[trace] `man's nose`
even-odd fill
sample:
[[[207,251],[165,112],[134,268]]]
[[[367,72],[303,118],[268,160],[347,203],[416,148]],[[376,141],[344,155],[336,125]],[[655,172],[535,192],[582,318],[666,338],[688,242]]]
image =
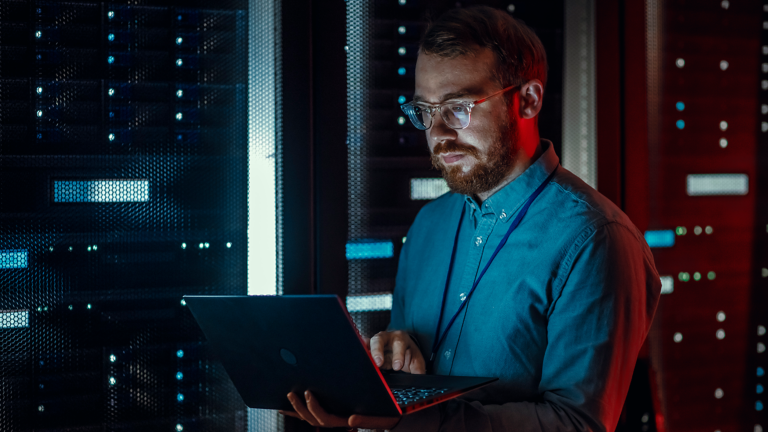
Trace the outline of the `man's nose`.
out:
[[[431,148],[435,144],[444,141],[455,140],[457,137],[457,131],[446,124],[440,113],[437,113],[433,118],[433,122],[428,132],[428,138]]]

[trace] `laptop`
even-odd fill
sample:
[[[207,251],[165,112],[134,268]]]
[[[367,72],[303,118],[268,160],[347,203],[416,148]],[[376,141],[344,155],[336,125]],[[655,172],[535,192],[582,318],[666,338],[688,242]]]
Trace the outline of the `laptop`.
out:
[[[411,413],[456,397],[497,380],[497,378],[424,375],[382,371],[377,367],[339,297],[335,295],[308,295],[304,296],[184,296],[185,301],[200,326],[214,353],[221,362],[245,404],[250,408],[294,410],[286,396],[291,391],[301,396],[305,390],[310,390],[327,412],[342,416],[355,414],[394,417]]]

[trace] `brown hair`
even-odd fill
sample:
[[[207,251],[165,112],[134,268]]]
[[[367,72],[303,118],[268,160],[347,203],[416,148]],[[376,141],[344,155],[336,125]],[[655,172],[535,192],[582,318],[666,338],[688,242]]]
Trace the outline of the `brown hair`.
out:
[[[522,22],[499,10],[486,6],[476,6],[450,10],[428,25],[427,29],[420,42],[420,48],[423,53],[448,58],[453,58],[477,52],[479,48],[489,48],[494,52],[497,62],[495,77],[502,87],[522,84],[533,79],[538,79],[545,87],[547,75],[547,63],[545,50],[541,42],[534,32]]]

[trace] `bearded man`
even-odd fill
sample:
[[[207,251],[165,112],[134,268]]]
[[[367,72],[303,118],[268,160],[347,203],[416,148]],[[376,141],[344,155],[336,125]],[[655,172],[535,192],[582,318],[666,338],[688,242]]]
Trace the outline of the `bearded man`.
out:
[[[392,428],[396,431],[612,431],[616,427],[641,345],[647,335],[659,298],[661,284],[650,251],[642,235],[619,208],[560,165],[550,141],[540,140],[537,122],[544,95],[547,65],[543,45],[532,31],[503,12],[485,7],[452,10],[430,25],[423,37],[417,62],[414,100],[402,107],[416,128],[425,130],[434,166],[440,170],[452,191],[425,206],[416,217],[401,251],[390,327],[370,340],[372,355],[379,368],[444,375],[500,377],[496,383],[396,420],[356,416],[344,420],[325,412],[307,392],[306,404],[295,395],[289,396],[298,415],[314,425]]]

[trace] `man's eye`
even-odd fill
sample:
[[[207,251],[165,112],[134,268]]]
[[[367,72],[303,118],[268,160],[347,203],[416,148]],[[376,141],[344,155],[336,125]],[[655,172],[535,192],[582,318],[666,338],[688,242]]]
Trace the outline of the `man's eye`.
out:
[[[461,106],[452,106],[451,108],[452,112],[456,113],[463,112],[463,107]]]

